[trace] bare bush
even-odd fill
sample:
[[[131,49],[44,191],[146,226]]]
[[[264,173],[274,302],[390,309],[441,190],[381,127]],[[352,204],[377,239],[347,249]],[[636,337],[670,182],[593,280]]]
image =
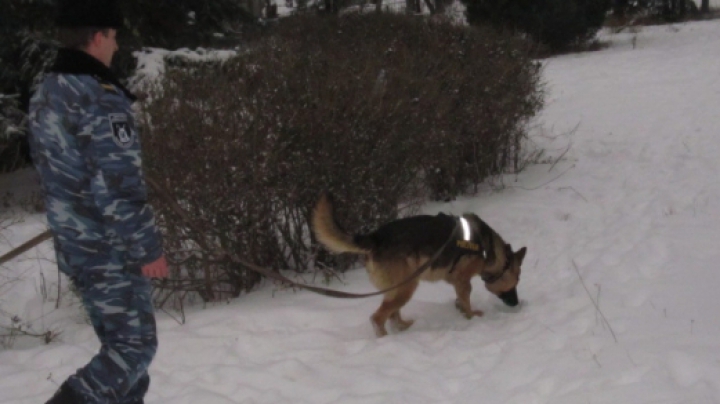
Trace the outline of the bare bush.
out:
[[[17,96],[8,96],[0,93],[0,173],[9,172],[13,171],[27,164],[27,160],[22,141],[25,134],[26,118],[24,113],[19,108]]]
[[[282,20],[271,34],[253,43],[252,50],[224,63],[204,64],[167,71],[162,92],[146,109],[144,147],[148,174],[157,179],[203,229],[202,234],[193,234],[159,198],[155,199],[170,259],[175,263],[175,277],[164,285],[167,291],[198,292],[205,301],[224,296],[235,296],[258,283],[259,275],[199,250],[194,240],[202,237],[259,265],[305,272],[329,267],[343,269],[353,262],[328,255],[316,247],[308,226],[312,206],[322,190],[330,190],[335,195],[341,220],[351,232],[366,231],[401,214],[400,206],[410,211],[427,197],[451,198],[516,163],[526,121],[540,108],[539,65],[528,57],[522,41],[483,30],[460,27],[399,15],[376,15],[339,18],[295,17]]]

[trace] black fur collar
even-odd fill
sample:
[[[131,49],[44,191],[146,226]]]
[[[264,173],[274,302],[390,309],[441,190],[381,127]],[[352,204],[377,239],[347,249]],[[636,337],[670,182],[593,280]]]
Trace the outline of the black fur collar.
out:
[[[116,86],[133,102],[137,100],[137,97],[121,84],[117,78],[108,67],[98,60],[85,52],[78,50],[66,48],[59,49],[54,65],[49,71],[55,73],[79,75],[90,75],[96,77],[98,80],[108,82]]]

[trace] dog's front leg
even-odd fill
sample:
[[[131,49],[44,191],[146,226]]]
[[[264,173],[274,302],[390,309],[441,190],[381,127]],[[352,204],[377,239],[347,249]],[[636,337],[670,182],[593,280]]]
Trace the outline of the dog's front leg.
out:
[[[472,291],[472,286],[469,280],[459,280],[453,284],[457,295],[457,298],[455,303],[457,308],[469,319],[475,316],[482,316],[484,313],[480,310],[473,310],[470,303],[470,295]]]

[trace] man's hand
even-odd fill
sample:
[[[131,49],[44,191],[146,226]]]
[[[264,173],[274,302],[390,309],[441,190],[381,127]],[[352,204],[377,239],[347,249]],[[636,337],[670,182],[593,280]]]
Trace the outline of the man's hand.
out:
[[[163,278],[167,277],[169,273],[167,263],[164,255],[155,261],[146,265],[142,267],[142,274],[147,277],[152,278]]]

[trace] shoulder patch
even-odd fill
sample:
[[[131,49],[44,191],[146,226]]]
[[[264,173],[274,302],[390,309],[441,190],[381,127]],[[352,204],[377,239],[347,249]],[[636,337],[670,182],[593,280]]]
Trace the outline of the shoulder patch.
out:
[[[116,87],[111,84],[104,83],[100,83],[101,87],[105,90],[111,92],[117,93],[117,91]]]
[[[135,143],[135,133],[132,129],[129,124],[128,116],[124,113],[113,113],[108,115],[114,142],[119,146],[125,149],[129,148]]]
[[[101,88],[107,92],[119,93],[118,92],[118,90],[115,85],[97,75],[93,75],[93,76],[97,81]]]

